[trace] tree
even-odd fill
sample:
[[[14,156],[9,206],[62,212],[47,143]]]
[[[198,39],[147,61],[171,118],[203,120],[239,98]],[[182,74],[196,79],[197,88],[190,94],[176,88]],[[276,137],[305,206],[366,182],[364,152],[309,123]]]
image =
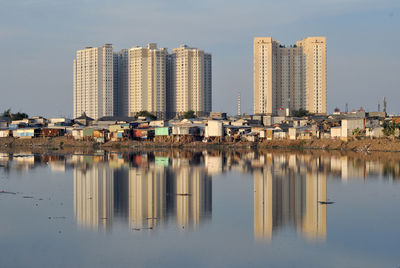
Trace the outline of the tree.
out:
[[[302,108],[298,109],[300,110],[293,110],[292,115],[295,117],[302,117],[306,116],[311,115],[313,114],[308,111]]]
[[[18,113],[12,115],[12,120],[21,120],[25,118],[28,118],[28,115],[25,113],[18,112]]]
[[[11,109],[8,109],[4,111],[1,115],[1,117],[11,118],[9,119],[14,120],[21,120],[25,118],[28,118],[28,114],[22,112],[14,113],[16,114],[11,113]]]
[[[1,117],[11,118],[11,109],[10,108],[6,110],[1,114]]]
[[[139,112],[135,115],[138,117],[140,116],[150,118],[152,120],[156,120],[157,118],[156,116],[145,110]]]
[[[385,136],[390,136],[395,134],[395,129],[399,127],[400,126],[398,126],[393,122],[384,121],[383,126],[382,124],[383,129],[382,131]]]
[[[183,120],[184,119],[189,119],[196,118],[195,112],[192,110],[190,110],[186,112],[182,115]]]

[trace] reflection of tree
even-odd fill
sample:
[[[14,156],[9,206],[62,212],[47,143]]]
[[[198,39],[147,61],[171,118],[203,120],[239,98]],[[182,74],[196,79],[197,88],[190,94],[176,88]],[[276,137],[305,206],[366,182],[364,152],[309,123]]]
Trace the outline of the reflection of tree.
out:
[[[388,164],[384,164],[383,169],[383,177],[386,179],[392,178],[394,179],[398,179],[400,177],[399,174],[399,167],[398,165],[396,169],[396,166]]]

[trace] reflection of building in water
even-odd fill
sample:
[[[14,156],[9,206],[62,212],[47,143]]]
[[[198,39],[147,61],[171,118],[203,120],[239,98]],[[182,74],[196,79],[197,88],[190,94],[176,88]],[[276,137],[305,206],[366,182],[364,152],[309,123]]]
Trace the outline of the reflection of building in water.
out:
[[[326,201],[326,176],[316,171],[315,172],[299,173],[295,159],[289,158],[288,162],[283,161],[278,157],[273,165],[254,171],[254,233],[256,238],[271,239],[274,233],[285,227],[290,227],[295,228],[307,238],[312,240],[321,239],[325,239],[326,233],[326,205],[319,204],[318,201]],[[287,164],[291,167],[283,166]]]
[[[170,181],[171,193],[175,198],[173,207],[176,214],[176,221],[179,226],[196,226],[201,223],[203,219],[207,219],[211,216],[212,200],[212,186],[211,177],[208,176],[205,169],[199,167],[195,167],[185,166],[187,167],[182,167],[173,172]]]
[[[204,158],[204,165],[208,172],[208,174],[218,174],[223,172],[223,160],[222,156],[217,156],[205,155]]]
[[[112,222],[113,216],[113,171],[105,164],[91,165],[86,169],[74,168],[74,211],[79,226],[95,228],[97,227],[108,228]]]
[[[16,164],[15,167],[16,169],[23,170],[28,170],[34,167],[35,165],[35,156],[30,152],[21,152],[13,155],[14,163]]]
[[[364,178],[364,165],[360,165],[360,163],[349,161],[349,157],[347,156],[342,156],[341,159],[341,176],[342,180],[347,180],[350,178]]]
[[[326,205],[320,204],[319,201],[327,201],[326,196],[326,175],[318,172],[313,173],[309,173],[306,175],[305,188],[305,213],[303,217],[302,226],[301,230],[305,237],[311,240],[325,240],[326,234]]]
[[[144,166],[112,169],[107,162],[94,164],[86,157],[80,166],[76,166],[74,172],[74,202],[75,214],[79,225],[95,227],[103,225],[108,226],[113,219],[126,221],[132,229],[153,228],[158,226],[167,220],[167,216],[172,216],[179,226],[196,226],[211,215],[211,177],[208,176],[204,167],[191,166],[188,161],[181,160],[177,161],[171,161],[171,168],[168,159],[162,159],[158,157],[158,161],[150,161]]]
[[[166,214],[166,175],[165,168],[161,166],[153,166],[148,170],[141,168],[131,168],[129,171],[129,217],[130,225],[134,228],[153,227],[163,220]]]
[[[66,169],[66,166],[64,161],[51,161],[50,160],[49,165],[51,172],[56,172],[65,173]]]
[[[114,218],[124,220],[128,218],[129,214],[129,168],[122,168],[114,170]]]
[[[5,166],[4,167],[9,165],[10,158],[8,153],[0,153],[0,162],[1,166]]]

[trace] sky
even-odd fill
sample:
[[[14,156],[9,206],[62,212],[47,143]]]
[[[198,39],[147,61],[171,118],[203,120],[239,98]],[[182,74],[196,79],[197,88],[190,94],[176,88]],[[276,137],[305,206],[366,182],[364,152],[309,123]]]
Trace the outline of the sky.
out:
[[[287,46],[307,36],[327,36],[327,101],[329,114],[336,107],[344,110],[347,102],[350,110],[362,107],[367,111],[376,111],[378,103],[386,96],[388,112],[399,114],[400,110],[396,100],[400,99],[400,0],[282,0],[278,1],[262,0],[232,0],[228,1],[212,0],[195,1],[191,0],[151,0],[145,1],[117,0],[0,0],[0,113],[9,107],[15,112],[21,111],[33,115],[72,117],[73,103],[73,60],[77,51],[87,46],[101,46],[105,43],[112,43],[115,50],[155,43],[170,50],[183,44],[202,49],[213,55],[213,111],[237,113],[237,93],[241,92],[242,112],[253,113],[253,37],[271,36]]]

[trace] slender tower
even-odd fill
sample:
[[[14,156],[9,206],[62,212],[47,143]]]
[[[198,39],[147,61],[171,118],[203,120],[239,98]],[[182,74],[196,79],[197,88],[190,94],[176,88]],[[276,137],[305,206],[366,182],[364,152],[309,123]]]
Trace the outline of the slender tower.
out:
[[[237,115],[240,116],[241,116],[241,96],[239,91],[238,96],[238,104],[237,108],[238,110]]]
[[[387,110],[387,106],[386,97],[384,97],[383,100],[383,112],[386,113],[387,112],[386,108]]]

